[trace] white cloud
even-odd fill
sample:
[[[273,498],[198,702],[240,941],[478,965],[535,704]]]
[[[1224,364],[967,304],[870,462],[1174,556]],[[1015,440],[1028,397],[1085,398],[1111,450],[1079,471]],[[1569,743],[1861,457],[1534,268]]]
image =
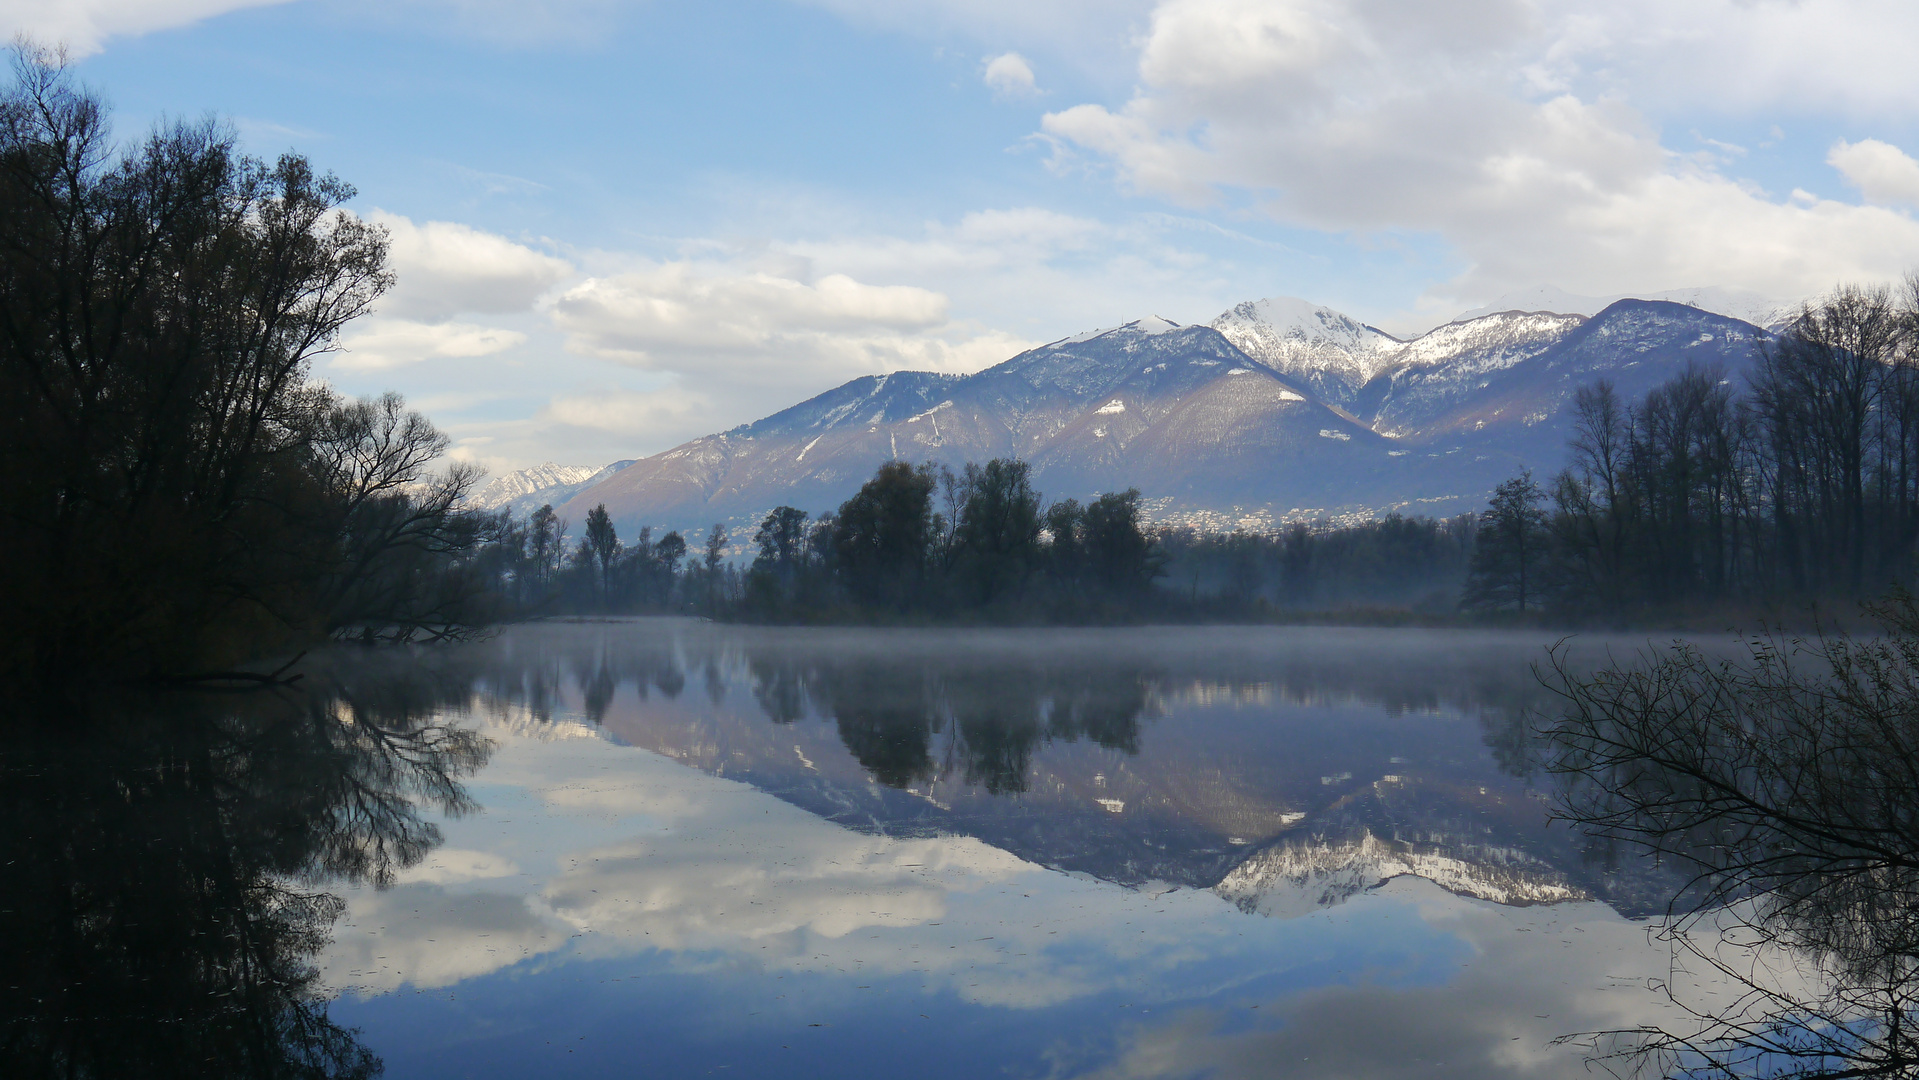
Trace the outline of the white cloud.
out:
[[[1854,115],[1906,116],[1919,92],[1919,73],[1909,61],[1919,37],[1919,7],[1903,0],[1619,0],[1602,6],[1573,0],[1547,0],[1538,7],[1545,41],[1535,49],[1535,70],[1551,72],[1567,86],[1585,86],[1589,93],[1629,94],[1649,107],[1737,112],[1775,106],[1801,113],[1830,109]]]
[[[1444,6],[1364,0],[1163,0],[1139,51],[1140,87],[1124,106],[1081,105],[1047,115],[1043,125],[1068,165],[1082,152],[1114,168],[1125,185],[1194,205],[1248,195],[1278,221],[1330,231],[1428,233],[1446,239],[1472,264],[1454,288],[1480,297],[1548,280],[1578,291],[1605,292],[1716,283],[1777,295],[1807,295],[1843,279],[1897,276],[1919,248],[1919,225],[1901,213],[1825,200],[1776,199],[1697,158],[1669,153],[1646,118],[1616,92],[1578,92],[1579,85],[1607,82],[1599,68],[1629,39],[1672,54],[1706,24],[1647,16],[1667,36],[1613,18],[1513,0],[1481,0]],[[1695,14],[1719,4],[1681,4]],[[1760,4],[1763,19],[1784,5]]]
[[[341,350],[330,363],[333,368],[350,371],[384,370],[433,359],[470,358],[494,354],[524,343],[527,335],[515,331],[462,322],[426,323],[383,317],[374,317],[356,325],[356,330],[341,342]]]
[[[763,346],[807,333],[912,332],[934,327],[946,322],[946,297],[912,286],[870,286],[838,273],[809,282],[766,271],[708,270],[687,262],[672,262],[617,276],[588,280],[566,291],[554,303],[555,316],[585,351],[649,363],[649,350],[675,347],[705,350]]]
[[[688,379],[694,390],[718,380],[770,380],[784,388],[801,384],[821,391],[848,378],[906,368],[955,371],[979,369],[1016,352],[1023,343],[1007,335],[952,325],[944,295],[919,287],[867,285],[841,273],[811,279],[794,271],[684,261],[653,264],[632,272],[587,280],[565,291],[552,303],[552,319],[569,336],[569,349],[648,370],[671,372]]]
[[[187,25],[231,11],[277,4],[286,0],[8,0],[0,5],[0,24],[9,36],[22,33],[47,46],[64,45],[77,57],[96,53],[110,36],[133,36]]]
[[[571,928],[533,910],[523,896],[456,890],[425,882],[401,884],[387,891],[356,890],[351,893],[352,916],[346,926],[341,927],[322,962],[330,987],[365,994],[388,992],[402,985],[436,988],[485,974],[566,947]]]
[[[555,396],[540,412],[538,419],[570,427],[624,434],[656,431],[665,428],[671,430],[701,429],[702,425],[711,426],[711,401],[675,385],[650,392],[612,389],[596,392]]]
[[[1852,144],[1841,139],[1829,152],[1827,162],[1842,173],[1850,183],[1859,188],[1866,201],[1877,204],[1900,204],[1919,207],[1919,163],[1895,146],[1878,140],[1866,139]]]
[[[1007,52],[991,58],[986,62],[982,77],[984,82],[997,96],[1012,98],[1033,96],[1039,92],[1033,71],[1028,61],[1017,52]]]
[[[381,302],[382,313],[434,322],[460,313],[510,313],[530,310],[538,298],[575,272],[571,264],[500,236],[454,222],[432,221],[417,224],[400,215],[377,211],[370,218],[387,229],[391,239],[389,264],[397,274],[397,285]]]

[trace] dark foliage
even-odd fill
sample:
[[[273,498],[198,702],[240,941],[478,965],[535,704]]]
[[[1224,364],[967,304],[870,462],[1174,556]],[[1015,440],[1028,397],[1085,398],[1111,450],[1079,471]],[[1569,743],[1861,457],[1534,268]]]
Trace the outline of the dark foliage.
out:
[[[1344,526],[1296,522],[1275,533],[1202,533],[1192,530],[1162,530],[1157,538],[1165,554],[1168,586],[1196,611],[1226,616],[1368,608],[1390,608],[1438,614],[1454,612],[1473,550],[1476,521],[1472,516],[1443,521],[1394,515],[1376,521]]]
[[[335,688],[11,704],[16,722],[0,733],[0,863],[0,939],[0,1074],[15,1078],[371,1077],[381,1063],[355,1036],[329,1019],[312,959],[324,946],[345,904],[319,888],[328,879],[384,884],[439,844],[439,833],[420,810],[454,815],[471,807],[457,780],[483,764],[490,746],[471,731],[445,727],[387,701],[359,701]]]
[[[1689,368],[1636,403],[1622,402],[1604,381],[1578,392],[1571,465],[1550,485],[1552,538],[1543,593],[1549,607],[1570,615],[1651,615],[1730,604],[1791,603],[1864,597],[1912,580],[1919,537],[1919,299],[1910,286],[1902,298],[1885,289],[1841,288],[1825,301],[1805,308],[1778,336],[1762,341],[1754,370],[1744,387],[1713,369]]]
[[[1541,605],[1541,572],[1546,560],[1548,544],[1547,518],[1540,506],[1544,496],[1528,471],[1497,486],[1488,509],[1481,514],[1462,605],[1485,610],[1516,610],[1522,614]]]
[[[100,101],[75,87],[57,57],[24,47],[16,52],[15,83],[0,96],[0,490],[0,600],[18,629],[0,644],[0,675],[43,679],[106,666],[123,673],[176,675],[271,652],[349,626],[379,638],[441,633],[484,620],[485,588],[458,566],[487,526],[457,509],[474,475],[461,469],[429,481],[425,469],[446,441],[394,398],[348,403],[309,381],[310,363],[390,285],[384,232],[339,208],[352,189],[291,154],[271,164],[239,155],[230,132],[212,123],[170,125],[122,152],[112,147]]]
[[[1103,495],[1087,508],[1070,499],[1044,510],[1024,462],[996,460],[955,473],[932,466],[889,462],[835,513],[808,525],[808,514],[794,507],[771,510],[754,536],[758,553],[743,583],[742,613],[761,618],[976,618],[1014,622],[1120,617],[1145,610],[1149,584],[1161,573],[1158,545],[1142,528],[1136,491]],[[947,512],[935,512],[935,493],[945,496]]]
[[[1549,682],[1565,700],[1562,712],[1543,732],[1558,750],[1548,766],[1568,781],[1557,812],[1601,843],[1617,845],[1689,870],[1690,883],[1675,896],[1661,932],[1676,950],[1675,979],[1664,988],[1689,1023],[1585,1037],[1615,1071],[1662,1076],[1909,1077],[1919,1073],[1914,1007],[1919,1000],[1919,606],[1903,591],[1873,609],[1886,635],[1860,641],[1832,635],[1806,642],[1758,636],[1744,661],[1717,661],[1681,644],[1639,666],[1577,679],[1558,666]],[[1686,986],[1699,975],[1732,988],[1709,996]]]

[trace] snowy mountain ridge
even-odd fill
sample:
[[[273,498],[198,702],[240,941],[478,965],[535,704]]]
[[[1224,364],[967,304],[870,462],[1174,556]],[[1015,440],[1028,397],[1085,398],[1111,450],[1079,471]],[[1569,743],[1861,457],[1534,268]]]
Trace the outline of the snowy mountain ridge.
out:
[[[1790,315],[1797,305],[1748,290],[1716,286],[1696,287],[1650,292],[1591,296],[1571,293],[1548,284],[1542,284],[1500,296],[1488,304],[1460,313],[1452,322],[1465,322],[1495,313],[1513,311],[1592,316],[1623,299],[1656,300],[1672,302],[1772,329]]]
[[[1241,303],[1214,319],[1210,325],[1248,355],[1285,374],[1305,381],[1314,391],[1332,402],[1341,402],[1397,361],[1398,340],[1335,310],[1292,297],[1277,297]]]
[[[1610,296],[1579,296],[1546,284],[1508,294],[1408,340],[1396,338],[1333,309],[1289,296],[1239,303],[1209,323],[1243,351],[1278,372],[1307,383],[1324,401],[1366,416],[1369,404],[1393,396],[1393,387],[1378,380],[1398,378],[1409,369],[1446,366],[1444,380],[1418,379],[1427,397],[1448,392],[1438,389],[1440,383],[1466,385],[1545,350],[1590,318],[1621,301],[1663,301],[1765,327],[1777,327],[1791,306],[1747,290],[1704,287]],[[1400,428],[1389,420],[1380,433],[1395,436]]]
[[[599,483],[632,463],[634,458],[601,466],[564,466],[552,462],[504,474],[495,478],[469,499],[469,506],[481,510],[510,509],[517,514],[526,513],[548,503],[559,505],[586,487]]]

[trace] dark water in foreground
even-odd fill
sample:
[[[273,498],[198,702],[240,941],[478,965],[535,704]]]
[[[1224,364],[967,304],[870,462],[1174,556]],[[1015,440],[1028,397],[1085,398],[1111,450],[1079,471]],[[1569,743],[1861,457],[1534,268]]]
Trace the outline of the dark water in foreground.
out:
[[[315,660],[304,690],[121,703],[85,720],[86,734],[21,741],[7,750],[4,924],[9,950],[7,1062],[22,1070],[47,1061],[155,1061],[145,1075],[356,1075],[383,1061],[388,1076],[1467,1077],[1587,1076],[1577,1050],[1550,1044],[1556,1035],[1657,1021],[1669,955],[1635,919],[1656,910],[1665,882],[1631,859],[1618,866],[1547,823],[1524,716],[1552,703],[1532,674],[1549,637],[1316,628],[933,632],[732,628],[669,620],[522,626],[486,643],[413,653],[342,653]],[[1575,644],[1587,662],[1609,643]]]

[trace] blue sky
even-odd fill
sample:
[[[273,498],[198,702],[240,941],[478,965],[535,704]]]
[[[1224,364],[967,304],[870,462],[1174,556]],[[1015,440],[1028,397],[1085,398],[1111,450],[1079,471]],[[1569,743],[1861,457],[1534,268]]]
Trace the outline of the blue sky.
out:
[[[315,372],[351,394],[398,388],[456,437],[456,453],[499,471],[550,460],[588,465],[652,452],[759,416],[860,374],[907,368],[974,371],[1035,343],[1149,314],[1203,322],[1240,299],[1300,295],[1405,334],[1530,285],[1604,294],[1722,284],[1792,301],[1844,280],[1893,280],[1918,263],[1919,7],[1882,0],[1628,0],[1604,4],[1530,0],[1126,0],[849,0],[682,3],[309,0],[32,0],[0,3],[13,30],[71,48],[80,77],[110,100],[126,137],[167,116],[227,116],[255,154],[297,150],[359,187],[352,209],[391,228],[400,286]]]

